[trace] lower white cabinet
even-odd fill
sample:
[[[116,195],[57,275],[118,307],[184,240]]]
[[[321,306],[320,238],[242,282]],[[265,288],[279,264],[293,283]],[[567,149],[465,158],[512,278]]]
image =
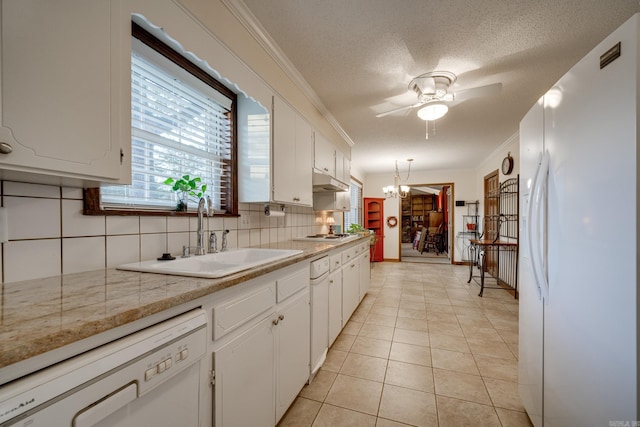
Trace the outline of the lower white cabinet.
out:
[[[215,426],[271,426],[275,425],[274,402],[275,376],[274,378],[275,350],[273,316],[269,316],[225,345],[214,353],[215,382],[214,387],[214,402]]]
[[[369,245],[365,243],[361,245],[360,255],[358,257],[360,268],[359,295],[360,302],[364,297],[368,290],[370,285],[371,270],[370,257]]]
[[[277,324],[274,328],[276,359],[276,368],[275,372],[276,378],[276,423],[280,420],[308,379],[309,375],[310,345],[309,338],[310,330],[309,293],[308,289],[294,297],[281,308],[277,310]]]
[[[214,305],[214,333],[220,323],[231,325],[233,331],[221,336],[213,343],[214,398],[215,426],[274,426],[284,414],[308,379],[310,352],[310,307],[308,263],[303,263],[300,268],[271,280],[267,280],[261,285]],[[275,303],[275,298],[271,299],[274,282],[279,294],[288,295],[281,302]],[[274,301],[268,310],[264,311],[258,301],[265,299]],[[241,324],[244,312],[247,316]],[[286,288],[284,293],[278,288]],[[297,290],[293,283],[298,283]]]
[[[329,276],[329,323],[328,327],[329,333],[329,346],[331,346],[341,331],[343,326],[342,317],[342,269],[337,269],[336,271],[332,271]]]
[[[343,324],[346,324],[358,305],[360,301],[359,285],[360,279],[360,265],[359,261],[353,257],[345,264],[343,264],[342,285],[342,294],[343,298],[342,305],[342,320]]]

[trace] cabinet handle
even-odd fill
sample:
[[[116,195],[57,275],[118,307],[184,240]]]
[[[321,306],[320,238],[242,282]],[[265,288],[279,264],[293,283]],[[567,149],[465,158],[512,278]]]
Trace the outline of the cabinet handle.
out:
[[[0,154],[10,154],[13,150],[11,145],[7,143],[3,142],[1,142],[0,145]]]
[[[272,323],[274,326],[278,325],[279,321],[279,319],[274,319],[272,322]]]
[[[278,317],[279,320],[284,320],[285,316],[282,314],[281,313]]]
[[[300,198],[298,197],[294,197],[293,200],[295,202],[299,202],[300,200]]]

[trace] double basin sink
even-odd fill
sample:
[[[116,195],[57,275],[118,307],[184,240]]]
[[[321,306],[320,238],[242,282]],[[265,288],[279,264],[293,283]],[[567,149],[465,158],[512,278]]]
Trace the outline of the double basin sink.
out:
[[[171,260],[154,260],[131,263],[118,266],[117,269],[124,270],[155,273],[204,278],[219,278],[245,270],[257,267],[293,256],[301,254],[302,250],[271,249],[253,248],[239,248],[222,252]]]

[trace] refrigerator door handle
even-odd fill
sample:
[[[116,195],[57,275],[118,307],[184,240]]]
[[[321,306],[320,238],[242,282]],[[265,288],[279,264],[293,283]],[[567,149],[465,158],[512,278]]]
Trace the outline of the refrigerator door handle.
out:
[[[530,195],[528,207],[527,238],[532,267],[538,290],[538,294],[546,300],[548,298],[549,286],[546,271],[543,252],[544,248],[541,236],[542,234],[546,235],[546,229],[540,230],[541,227],[546,228],[542,220],[543,211],[546,205],[545,197],[547,193],[547,177],[549,169],[549,163],[550,159],[548,151],[545,151],[536,172]]]

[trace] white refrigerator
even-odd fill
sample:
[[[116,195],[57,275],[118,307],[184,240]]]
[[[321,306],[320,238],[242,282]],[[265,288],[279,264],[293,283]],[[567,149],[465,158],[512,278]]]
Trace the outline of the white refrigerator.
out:
[[[519,391],[524,407],[535,426],[639,426],[638,381],[638,161],[639,101],[639,41],[640,15],[635,15],[597,46],[554,85],[524,117],[520,126],[521,216],[520,224]],[[616,47],[619,42],[620,56],[616,58]],[[610,63],[601,68],[601,61]]]

